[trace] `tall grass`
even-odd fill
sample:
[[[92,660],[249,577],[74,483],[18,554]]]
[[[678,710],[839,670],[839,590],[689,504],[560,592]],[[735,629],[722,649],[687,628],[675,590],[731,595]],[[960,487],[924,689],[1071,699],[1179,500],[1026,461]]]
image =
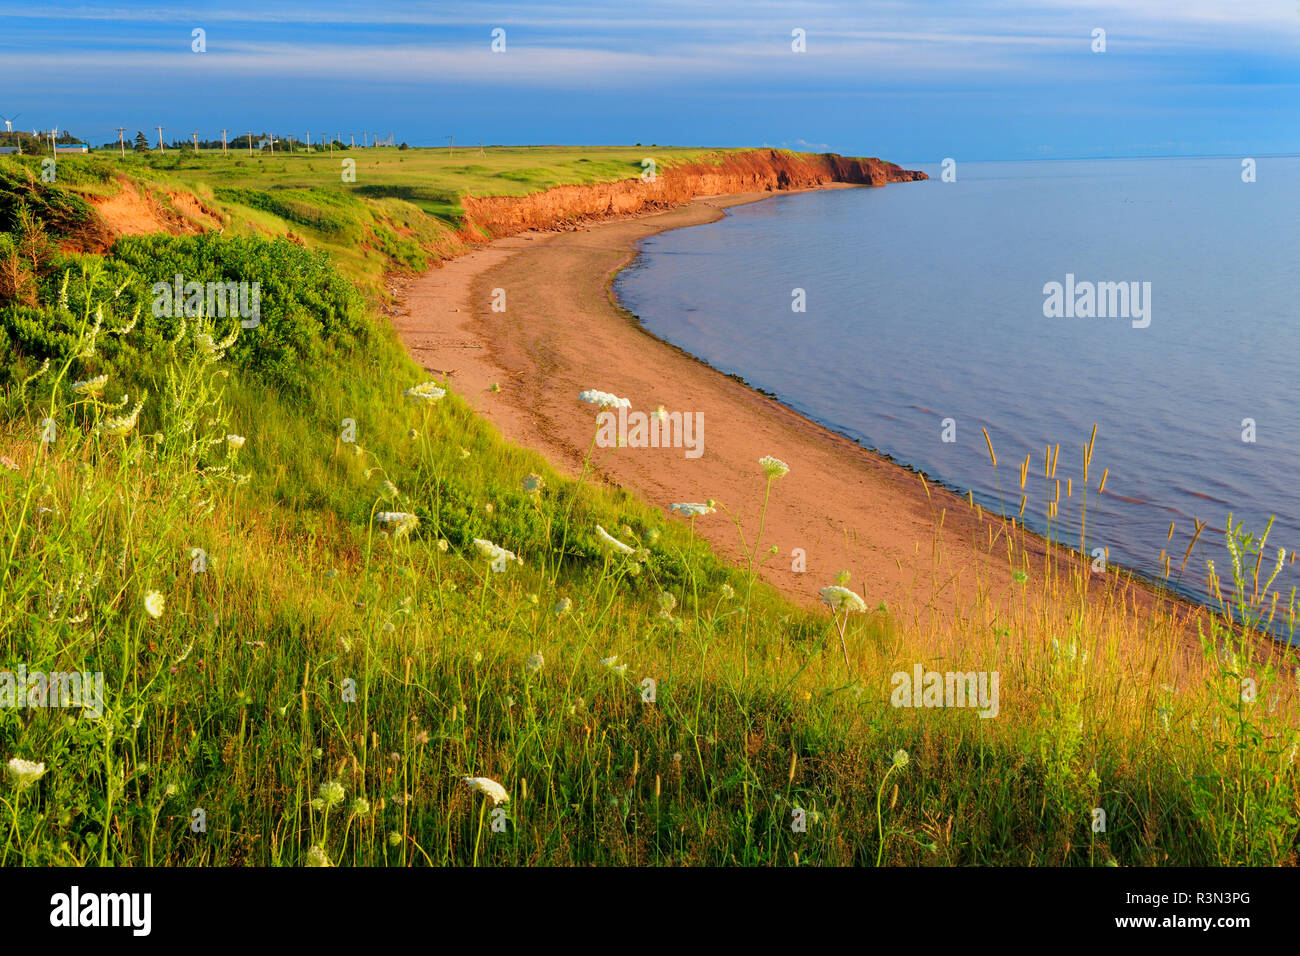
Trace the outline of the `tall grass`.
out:
[[[593,479],[600,463],[591,457],[577,481],[500,439],[447,379],[436,401],[403,396],[422,377],[395,339],[381,328],[324,351],[305,401],[268,380],[236,327],[194,319],[150,331],[148,395],[127,369],[100,364],[146,333],[114,319],[113,285],[88,273],[63,309],[68,339],[54,359],[6,385],[0,423],[0,670],[103,672],[103,714],[39,707],[0,707],[0,756],[44,763],[36,783],[0,787],[0,865],[483,865],[584,864],[715,865],[1294,864],[1298,840],[1294,658],[1258,633],[1277,608],[1261,539],[1230,524],[1235,561],[1223,606],[1192,618],[1171,601],[1135,601],[1132,585],[1062,554],[1043,563],[1022,524],[982,515],[1007,564],[953,615],[907,622],[882,610],[816,614],[787,603],[757,579],[767,502],[800,477],[755,468],[751,499],[727,502],[750,556],[746,568],[727,568],[695,534],[695,521],[665,520],[661,502],[642,503]],[[919,663],[936,670],[1000,672],[1000,712],[891,706],[890,677]],[[493,565],[474,542],[487,540],[519,557]],[[495,780],[509,798],[498,804],[464,778]],[[610,548],[598,525],[632,552]]]

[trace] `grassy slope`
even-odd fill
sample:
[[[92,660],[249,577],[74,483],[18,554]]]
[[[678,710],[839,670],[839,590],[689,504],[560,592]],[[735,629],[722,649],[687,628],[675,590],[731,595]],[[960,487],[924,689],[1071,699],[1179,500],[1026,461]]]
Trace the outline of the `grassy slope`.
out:
[[[460,200],[465,194],[520,196],[559,185],[607,182],[640,176],[644,157],[653,157],[659,171],[680,163],[706,161],[730,151],[649,147],[486,147],[483,155],[475,147],[450,153],[446,150],[381,148],[368,150],[257,155],[180,152],[167,154],[68,156],[61,160],[62,175],[76,191],[102,196],[116,188],[110,174],[124,173],[167,206],[169,192],[188,191],[225,218],[228,230],[237,234],[294,235],[310,247],[329,250],[347,275],[378,294],[383,271],[393,268],[423,269],[429,258],[454,254],[461,246],[454,234],[464,213]],[[355,160],[355,182],[343,182],[343,159]]]
[[[473,394],[413,406],[401,394],[422,375],[380,320],[361,345],[329,353],[306,395],[291,396],[237,359],[206,353],[194,327],[140,325],[121,339],[159,335],[146,360],[107,364],[115,348],[104,331],[93,356],[74,346],[40,378],[6,387],[0,450],[17,468],[0,470],[0,665],[105,671],[107,716],[71,721],[56,711],[0,710],[0,756],[45,761],[48,772],[32,790],[2,790],[0,863],[305,863],[316,845],[335,863],[1045,863],[1294,862],[1296,842],[1295,720],[1287,677],[1225,631],[1194,666],[1178,666],[1178,637],[1168,621],[1138,621],[1067,580],[1027,581],[1056,599],[1045,617],[1025,603],[994,622],[942,633],[899,628],[881,611],[847,617],[853,667],[845,670],[832,621],[788,606],[744,571],[723,568],[681,523],[614,490],[563,479],[532,454],[506,445],[473,411]],[[1000,718],[983,721],[971,710],[892,708],[889,675],[919,662],[937,669],[1000,671]],[[112,412],[67,382],[107,372],[106,401],[150,387],[138,427],[120,439],[94,431]],[[492,776],[511,792],[502,832],[494,831],[490,806],[459,782],[466,775]],[[77,340],[114,287],[102,282],[57,315]],[[524,559],[494,574],[472,540],[487,537]],[[733,502],[752,541],[766,485],[757,468],[751,501]],[[374,517],[383,510],[415,512],[419,527],[394,539]],[[646,551],[627,557],[601,549],[596,524]],[[1260,678],[1259,706],[1245,704],[1236,688],[1243,672]],[[374,274],[368,263],[340,258],[341,267],[362,284]],[[150,616],[142,600],[153,589],[167,597],[161,617]],[[42,280],[42,302],[58,300],[59,268]],[[60,426],[53,447],[38,441],[43,418]],[[342,804],[321,804],[327,783],[343,785]],[[1107,809],[1106,832],[1093,831],[1092,807]],[[343,419],[358,423],[356,443],[341,440]],[[301,226],[264,212],[276,232]],[[248,439],[236,452],[221,439],[231,431]],[[258,188],[256,179],[221,183],[214,188]],[[176,185],[136,170],[162,193]],[[545,481],[538,494],[523,488],[530,473]],[[655,702],[643,700],[643,679],[655,680]],[[201,807],[206,830],[189,825]]]

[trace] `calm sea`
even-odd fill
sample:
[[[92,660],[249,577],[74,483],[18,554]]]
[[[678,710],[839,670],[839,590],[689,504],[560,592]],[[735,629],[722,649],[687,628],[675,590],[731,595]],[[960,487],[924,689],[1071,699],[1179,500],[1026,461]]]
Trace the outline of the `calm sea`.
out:
[[[1088,548],[1107,547],[1110,562],[1163,578],[1161,552],[1169,552],[1175,580],[1198,518],[1208,523],[1178,585],[1193,596],[1205,596],[1207,557],[1227,576],[1231,563],[1222,545],[1228,513],[1258,534],[1274,515],[1264,576],[1276,561],[1276,546],[1300,547],[1300,210],[1300,158],[1257,158],[1253,182],[1243,182],[1242,158],[959,163],[954,182],[943,182],[941,166],[926,167],[929,182],[789,195],[731,210],[722,221],[647,238],[638,259],[616,281],[617,295],[650,331],[778,398],[814,420],[917,469],[995,510],[1020,510],[1019,465],[1030,454],[1026,524],[1045,534],[1044,447],[1060,443],[1061,506],[1053,537],[1077,547],[1082,446],[1098,424],[1088,503]],[[1072,274],[1076,302],[1086,283],[1137,283],[1127,317],[1045,316],[1047,283],[1066,284]],[[1287,565],[1277,580],[1285,592],[1300,581],[1300,565]],[[987,427],[998,456],[1000,493],[980,428]],[[1110,468],[1104,497],[1094,494],[1103,468]],[[1066,499],[1065,478],[1075,482],[1075,499]]]

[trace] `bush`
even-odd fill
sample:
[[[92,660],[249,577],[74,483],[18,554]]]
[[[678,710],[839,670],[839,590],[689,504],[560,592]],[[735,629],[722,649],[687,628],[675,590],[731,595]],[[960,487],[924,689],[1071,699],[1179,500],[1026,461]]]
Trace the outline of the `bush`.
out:
[[[148,381],[162,349],[178,334],[182,320],[179,309],[155,317],[153,285],[162,281],[172,286],[178,274],[187,282],[256,282],[260,289],[259,325],[242,330],[228,353],[231,362],[295,397],[304,397],[344,352],[366,345],[372,334],[364,302],[353,286],[336,272],[327,256],[282,239],[268,240],[258,237],[225,238],[211,233],[197,236],[152,235],[120,238],[109,257],[61,257],[54,271],[41,279],[41,309],[16,304],[0,309],[0,353],[24,356],[38,363],[47,358],[56,363],[66,356],[87,316],[87,303],[100,310],[103,329],[123,328],[136,322],[130,336],[105,336],[97,345],[90,374],[115,369],[124,378]],[[18,370],[8,359],[0,370],[0,384],[14,381]],[[218,332],[225,337],[239,320],[233,317],[216,319]]]

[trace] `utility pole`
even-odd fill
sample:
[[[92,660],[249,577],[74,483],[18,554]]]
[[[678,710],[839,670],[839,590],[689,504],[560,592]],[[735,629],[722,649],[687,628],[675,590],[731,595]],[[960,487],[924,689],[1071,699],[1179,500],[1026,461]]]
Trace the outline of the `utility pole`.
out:
[[[350,148],[355,150],[355,138],[354,134],[350,134]]]
[[[363,130],[363,148],[368,148],[368,133]]]
[[[275,150],[275,139],[274,134],[271,134],[270,139],[270,143],[271,155],[274,156]]]
[[[222,131],[222,144],[223,156],[227,151],[227,130],[223,128]]]
[[[485,156],[485,152],[483,146],[483,145],[480,140],[480,156],[483,157]]]
[[[333,140],[329,140],[329,151],[332,156],[333,150]],[[321,134],[326,138],[327,138],[327,134]]]
[[[253,154],[252,137],[251,130],[250,129],[247,134],[248,136],[248,147],[250,158]]]
[[[309,154],[311,152],[310,139],[310,131],[306,135],[306,150]]]
[[[57,162],[57,143],[56,139],[57,131],[57,127],[50,130],[50,137],[53,157]]]
[[[124,127],[119,127],[115,129],[119,135],[119,141],[121,156],[123,159],[125,155],[124,148],[124,140],[123,136],[124,132]]]
[[[163,142],[162,132],[164,127],[158,125],[156,128],[158,132],[159,136],[159,146],[160,152],[165,153],[165,146]]]
[[[194,130],[193,134],[193,138],[194,150],[197,158],[198,149],[197,136],[197,130]]]

